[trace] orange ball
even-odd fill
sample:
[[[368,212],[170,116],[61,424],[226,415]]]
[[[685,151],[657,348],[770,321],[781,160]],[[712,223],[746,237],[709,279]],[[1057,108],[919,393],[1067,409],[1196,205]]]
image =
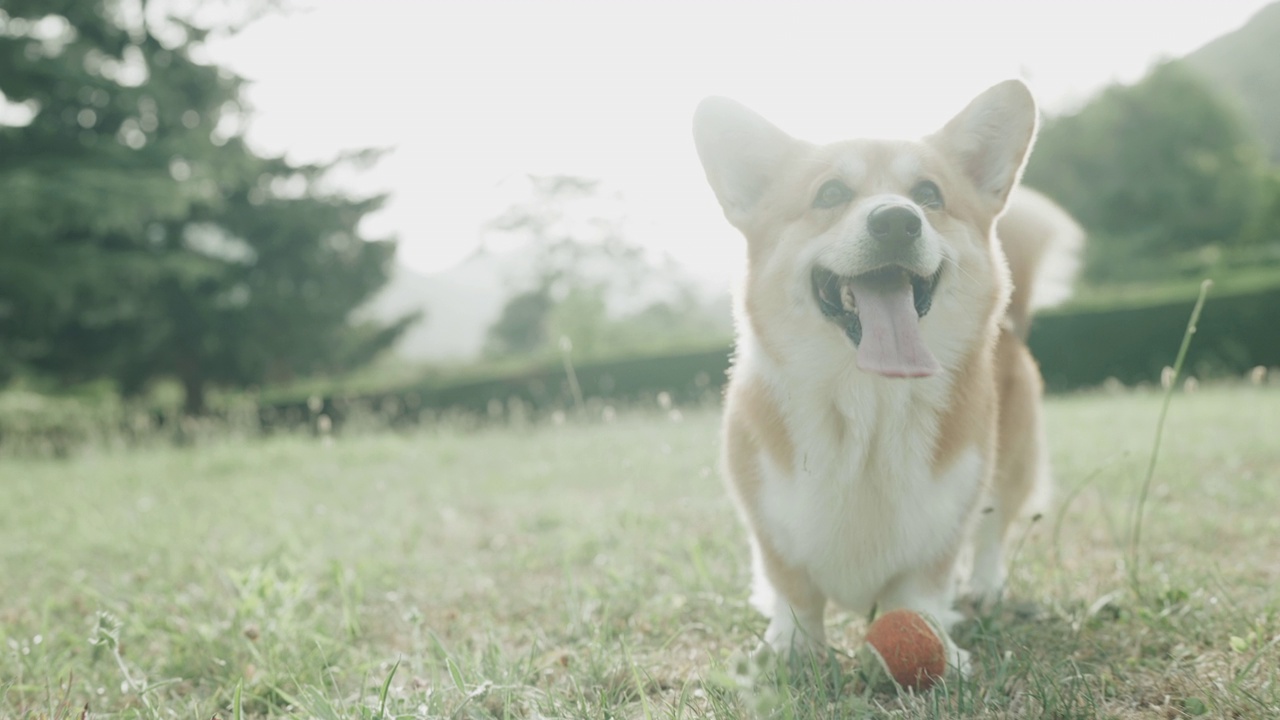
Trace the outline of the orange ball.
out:
[[[905,609],[896,609],[879,616],[869,625],[865,645],[861,654],[864,673],[873,687],[891,679],[898,687],[922,691],[931,687],[946,674],[947,662],[946,646],[939,627],[921,614]]]

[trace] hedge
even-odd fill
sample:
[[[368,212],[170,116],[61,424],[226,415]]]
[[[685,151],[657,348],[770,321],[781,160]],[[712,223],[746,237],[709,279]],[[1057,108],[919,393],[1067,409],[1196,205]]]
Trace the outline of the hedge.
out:
[[[1195,299],[1180,300],[1110,309],[1067,310],[1042,314],[1034,321],[1029,343],[1040,364],[1048,390],[1057,392],[1097,386],[1113,378],[1127,385],[1158,382],[1162,368],[1173,363]],[[263,427],[292,424],[323,411],[339,423],[357,408],[374,413],[391,422],[415,422],[425,413],[457,412],[504,417],[514,409],[534,414],[572,410],[574,402],[565,368],[555,367],[446,386],[425,385],[376,394],[311,400],[280,404],[263,409]],[[1187,359],[1188,372],[1203,377],[1239,375],[1256,366],[1280,366],[1280,286],[1263,291],[1209,296]],[[589,363],[574,368],[583,393],[587,400],[617,402],[646,400],[666,391],[674,402],[714,399],[722,389],[730,363],[730,349]]]
[[[261,422],[264,428],[292,424],[323,411],[337,424],[353,414],[373,414],[392,424],[417,422],[423,414],[456,412],[504,417],[514,410],[534,415],[573,410],[575,402],[566,368],[558,366],[446,386],[424,385],[381,393],[302,400],[263,407]],[[594,407],[602,401],[617,402],[655,401],[660,393],[666,393],[673,403],[701,402],[718,397],[730,365],[730,350],[722,349],[586,363],[573,369],[584,399]]]
[[[1098,385],[1113,378],[1127,385],[1158,381],[1162,368],[1173,364],[1195,300],[1194,295],[1182,300],[1130,307],[1045,313],[1035,319],[1028,343],[1038,360],[1049,391],[1063,391]],[[1247,293],[1209,295],[1186,359],[1185,371],[1203,378],[1242,374],[1256,366],[1280,366],[1280,286]]]

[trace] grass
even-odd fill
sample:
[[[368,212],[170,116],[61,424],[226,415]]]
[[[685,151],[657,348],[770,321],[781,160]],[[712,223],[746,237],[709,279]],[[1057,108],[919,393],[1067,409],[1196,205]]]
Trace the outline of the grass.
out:
[[[336,438],[292,437],[81,455],[62,460],[0,458],[0,718],[102,717],[537,718],[779,717],[1262,717],[1280,705],[1280,446],[1280,387],[1215,386],[1175,397],[1145,511],[1142,584],[1133,588],[1126,568],[1128,523],[1148,459],[1161,397],[1150,391],[1053,397],[1047,409],[1060,501],[1019,545],[1006,606],[956,632],[977,660],[976,676],[915,698],[868,693],[859,683],[853,655],[864,627],[861,619],[837,612],[827,623],[835,653],[830,667],[762,669],[743,661],[765,624],[746,604],[748,569],[745,539],[715,474],[718,419],[711,410],[690,410],[675,419],[656,410],[619,411],[613,422],[548,424],[465,432],[448,428]]]

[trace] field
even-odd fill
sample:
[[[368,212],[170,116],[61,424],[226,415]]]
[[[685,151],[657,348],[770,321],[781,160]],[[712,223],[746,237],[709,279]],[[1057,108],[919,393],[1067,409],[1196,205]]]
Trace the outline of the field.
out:
[[[1148,501],[1136,568],[1127,547],[1131,518],[1148,460],[1161,398],[1148,390],[1051,398],[1048,417],[1058,483],[1056,503],[1018,546],[1008,602],[993,615],[963,624],[956,637],[975,653],[976,675],[917,697],[870,693],[861,684],[853,656],[864,620],[838,612],[827,621],[834,654],[828,666],[765,668],[744,661],[765,624],[746,604],[746,541],[716,476],[718,418],[713,409],[621,409],[611,420],[462,431],[445,425],[415,432],[210,442],[198,447],[89,453],[62,460],[0,459],[0,718],[175,717],[461,718],[842,717],[1266,717],[1280,702],[1280,388],[1231,385],[1175,396]]]

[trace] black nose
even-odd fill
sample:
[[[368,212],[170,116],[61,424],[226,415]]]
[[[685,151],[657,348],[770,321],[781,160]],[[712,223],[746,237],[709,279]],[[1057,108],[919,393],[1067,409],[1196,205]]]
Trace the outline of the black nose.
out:
[[[867,221],[868,230],[873,238],[878,241],[899,243],[917,240],[921,237],[922,223],[920,216],[911,208],[901,205],[884,205],[871,212]]]

